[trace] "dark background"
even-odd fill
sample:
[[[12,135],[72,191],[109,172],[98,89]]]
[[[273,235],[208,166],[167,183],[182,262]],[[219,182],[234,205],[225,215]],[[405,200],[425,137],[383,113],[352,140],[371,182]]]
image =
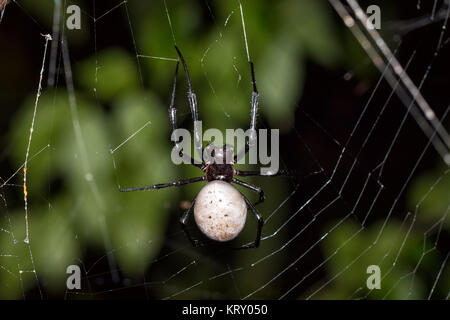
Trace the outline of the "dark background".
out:
[[[243,298],[267,282],[271,283],[250,298],[308,298],[328,299],[366,297],[365,270],[370,263],[382,266],[383,288],[370,293],[367,298],[427,298],[441,266],[445,266],[432,298],[444,298],[448,291],[449,275],[445,260],[448,255],[448,179],[445,165],[431,145],[415,169],[416,163],[429,142],[412,117],[408,117],[382,170],[376,169],[387,153],[406,111],[384,80],[377,86],[379,73],[328,2],[288,1],[243,1],[250,55],[255,64],[256,78],[261,97],[259,128],[281,128],[280,149],[282,167],[303,172],[302,180],[253,178],[247,181],[263,186],[268,199],[259,209],[266,218],[276,210],[262,235],[271,235],[293,215],[293,219],[257,249],[235,252],[224,246],[213,245],[194,250],[179,229],[180,202],[191,200],[202,186],[134,194],[117,194],[118,187],[158,183],[201,174],[195,170],[171,164],[167,111],[175,63],[136,57],[140,54],[176,58],[163,1],[115,1],[82,1],[62,3],[63,8],[72,3],[82,7],[82,30],[65,31],[74,75],[78,115],[70,112],[61,55],[58,50],[56,86],[48,86],[49,48],[30,156],[50,144],[29,166],[30,246],[23,244],[22,170],[0,189],[4,202],[1,228],[15,233],[2,233],[2,252],[15,256],[0,259],[0,296],[10,298],[165,298],[177,293],[176,298]],[[188,63],[198,99],[200,116],[208,128],[247,128],[251,89],[238,3],[211,1],[166,1],[176,39]],[[4,182],[23,164],[41,66],[45,34],[52,32],[53,1],[21,1],[7,5],[0,27],[1,176]],[[403,65],[413,56],[407,72],[417,86],[423,79],[427,67],[431,67],[421,91],[440,119],[448,107],[448,35],[444,34],[444,46],[435,54],[444,19],[421,27],[418,22],[431,14],[434,2],[408,4],[377,1],[382,13],[382,35]],[[66,265],[83,264],[83,289],[77,294],[65,291]],[[179,73],[177,99],[180,126],[191,128],[184,75]],[[86,172],[73,125],[78,117],[88,160],[101,201],[92,194],[92,183],[82,178]],[[256,225],[250,218],[245,231],[231,246],[253,240]],[[111,155],[112,150],[148,121],[152,124]],[[255,267],[250,264],[281,248],[285,248]],[[16,264],[27,270],[36,270],[19,279]],[[444,2],[436,1],[437,13],[447,12]],[[366,135],[373,129],[372,138],[363,146]],[[225,18],[232,12],[229,24],[224,28]],[[360,125],[351,133],[363,111]],[[208,48],[205,65],[200,61]],[[214,276],[236,269],[227,276]],[[360,2],[362,8],[375,3]],[[284,295],[298,281],[299,285]],[[372,94],[371,103],[363,109]]]

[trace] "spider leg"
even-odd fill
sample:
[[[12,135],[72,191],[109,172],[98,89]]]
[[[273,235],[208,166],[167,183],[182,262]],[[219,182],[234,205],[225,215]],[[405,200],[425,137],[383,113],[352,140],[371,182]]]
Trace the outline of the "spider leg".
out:
[[[250,127],[250,135],[248,140],[245,144],[244,149],[240,151],[235,155],[234,159],[235,164],[246,155],[250,149],[250,148],[254,147],[257,142],[256,124],[256,120],[258,108],[258,100],[259,94],[256,85],[255,75],[254,70],[254,66],[252,61],[249,61],[251,73],[253,90],[252,95],[251,104]]]
[[[255,206],[261,203],[265,200],[264,191],[260,188],[251,184],[241,181],[237,179],[233,178],[232,181],[233,182],[237,184],[247,188],[255,192],[259,195],[259,200],[253,204]]]
[[[179,221],[180,221],[181,227],[183,230],[185,234],[194,247],[199,247],[204,245],[202,242],[196,239],[192,238],[192,237],[188,230],[187,225],[188,219],[189,221],[190,213],[194,206],[196,199],[194,199],[191,204],[189,208],[184,212]]]
[[[184,68],[187,80],[188,88],[188,99],[194,124],[194,141],[195,147],[202,160],[203,158],[203,149],[200,134],[200,123],[198,120],[198,112],[196,96],[192,89],[191,81],[187,66],[185,62],[184,58],[177,46],[174,46],[180,58],[182,64]]]
[[[262,216],[252,203],[243,195],[244,199],[247,204],[248,207],[258,221],[257,233],[255,241],[251,244],[245,245],[237,249],[239,249],[258,248],[260,243],[262,230],[264,223],[263,217]]]
[[[141,191],[153,189],[160,189],[168,187],[175,187],[184,185],[197,182],[204,181],[206,180],[206,176],[201,176],[203,177],[198,177],[180,180],[167,183],[159,184],[152,185],[135,188],[120,189],[119,191],[122,192]]]
[[[177,110],[175,106],[175,100],[176,88],[177,78],[178,72],[179,62],[177,62],[175,73],[173,81],[173,87],[171,97],[171,101],[170,106],[168,110],[169,115],[169,119],[171,124],[172,133],[173,132],[177,129],[176,116]],[[178,141],[174,141],[174,145],[175,149],[179,152],[179,154],[185,161],[190,163],[195,166],[201,168],[202,164],[200,164],[196,163],[194,159],[188,155],[183,153],[182,144]]]
[[[235,175],[238,176],[251,176],[272,177],[276,177],[283,176],[287,177],[300,178],[298,177],[304,178],[318,174],[323,172],[323,170],[316,171],[308,174],[300,174],[296,172],[288,170],[281,170],[274,174],[263,174],[262,175],[260,171],[251,171],[235,170]]]

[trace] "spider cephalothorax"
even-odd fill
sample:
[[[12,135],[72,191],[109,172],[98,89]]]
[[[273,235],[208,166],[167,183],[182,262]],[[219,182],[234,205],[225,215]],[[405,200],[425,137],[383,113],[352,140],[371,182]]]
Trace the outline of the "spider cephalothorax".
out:
[[[255,144],[257,138],[256,133],[256,119],[258,107],[258,92],[256,86],[253,63],[249,60],[253,87],[251,103],[250,122],[249,130],[255,134],[250,135],[249,140],[244,149],[234,156],[234,148],[228,144],[218,148],[212,143],[203,149],[201,145],[200,136],[195,125],[198,121],[197,100],[192,88],[187,66],[179,49],[175,47],[186,74],[188,89],[188,99],[194,125],[194,136],[196,148],[202,158],[202,163],[198,164],[188,155],[180,151],[180,156],[186,159],[204,172],[204,176],[180,180],[168,183],[146,186],[137,188],[123,189],[119,191],[133,191],[155,189],[159,189],[172,186],[180,186],[196,182],[207,181],[207,183],[193,200],[190,207],[182,216],[180,220],[183,229],[194,246],[198,246],[200,242],[191,237],[187,228],[188,219],[193,208],[195,221],[200,229],[207,237],[216,241],[228,241],[234,239],[242,230],[245,224],[248,208],[259,222],[255,241],[240,248],[255,248],[259,246],[263,224],[263,217],[254,206],[264,201],[264,191],[260,188],[235,178],[235,176],[263,176],[260,171],[243,171],[234,169],[234,165],[249,151],[249,147]],[[172,97],[169,109],[169,117],[172,131],[177,130],[176,117],[176,109],[174,104],[178,69],[179,63],[177,63],[173,84]],[[241,192],[234,187],[232,183],[246,188],[258,194],[259,198],[255,203],[251,203]],[[264,176],[289,176],[287,171]],[[174,141],[175,148],[179,149],[179,141]]]
[[[205,164],[203,170],[206,175],[206,180],[209,181],[220,180],[228,182],[232,182],[234,174],[234,168],[233,170],[234,162],[234,148],[230,145],[224,145],[221,147],[217,147],[212,143],[205,148],[204,153],[204,160]]]

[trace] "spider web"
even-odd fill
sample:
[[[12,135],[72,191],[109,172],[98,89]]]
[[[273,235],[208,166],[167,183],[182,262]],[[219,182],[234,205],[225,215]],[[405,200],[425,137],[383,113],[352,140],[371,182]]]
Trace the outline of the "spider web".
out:
[[[310,9],[325,12],[325,26],[341,30],[323,42],[353,50],[347,67],[314,59],[306,39],[282,29],[277,39],[256,32],[264,26],[254,18],[261,15],[270,26],[270,3],[201,1],[197,2],[163,1],[145,5],[137,1],[105,1],[81,2],[83,33],[66,29],[68,2],[56,0],[42,7],[25,0],[2,5],[0,20],[2,47],[6,52],[12,41],[22,41],[13,30],[21,27],[24,33],[32,33],[33,57],[26,72],[35,85],[27,90],[23,109],[3,111],[7,122],[2,157],[0,241],[0,296],[18,298],[98,298],[131,297],[153,299],[336,299],[449,299],[448,236],[449,140],[447,130],[449,103],[446,87],[449,68],[447,56],[449,37],[446,31],[450,10],[449,1],[409,2],[402,17],[390,16],[386,2],[379,2],[383,18],[381,34],[367,29],[362,9],[373,3],[330,0]],[[296,169],[304,175],[300,181],[282,178],[255,178],[248,181],[265,189],[267,199],[259,208],[265,220],[260,249],[231,251],[228,246],[193,248],[178,225],[179,215],[200,189],[201,185],[141,193],[119,194],[118,189],[128,185],[139,186],[201,175],[195,168],[177,167],[171,163],[167,111],[176,59],[173,44],[179,45],[190,68],[194,90],[198,96],[200,117],[206,127],[248,128],[251,91],[248,61],[253,60],[260,94],[259,128],[282,128],[280,149],[282,169]],[[176,101],[180,126],[192,129],[186,94],[185,76],[179,72]],[[80,291],[66,288],[67,266],[80,265],[82,275]],[[377,264],[381,271],[381,290],[367,288],[368,266]],[[245,230],[232,245],[251,242],[256,232],[256,224],[250,215]],[[278,86],[276,71],[291,72],[290,68],[304,69],[305,81],[294,71]],[[151,10],[157,29],[149,29],[143,18],[145,10]],[[298,2],[290,14],[304,19],[305,2]],[[295,59],[302,52],[303,65]],[[292,48],[298,40],[303,46]],[[192,222],[188,229],[197,230]]]

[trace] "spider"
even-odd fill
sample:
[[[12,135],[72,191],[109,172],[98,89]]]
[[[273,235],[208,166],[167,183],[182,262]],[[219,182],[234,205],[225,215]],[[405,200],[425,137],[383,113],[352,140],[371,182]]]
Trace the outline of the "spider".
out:
[[[168,111],[172,132],[177,129],[176,114],[177,110],[174,104],[179,63],[181,60],[186,76],[188,91],[188,99],[194,125],[194,144],[202,159],[202,164],[195,163],[191,157],[183,153],[180,141],[174,141],[174,145],[180,156],[204,172],[203,176],[165,183],[146,186],[136,188],[120,189],[121,192],[139,191],[153,189],[158,189],[181,186],[197,182],[207,181],[207,183],[193,200],[190,206],[180,218],[181,227],[192,244],[196,247],[203,245],[199,240],[192,238],[187,228],[187,224],[192,210],[194,210],[194,216],[197,226],[208,238],[220,242],[230,241],[237,237],[244,227],[248,209],[252,212],[258,223],[256,238],[253,243],[245,245],[239,248],[257,248],[261,240],[261,234],[264,223],[263,216],[255,207],[264,201],[265,197],[261,188],[235,178],[235,176],[263,176],[267,177],[282,176],[295,176],[287,171],[282,171],[269,175],[263,175],[258,171],[247,171],[237,170],[233,167],[239,160],[246,155],[251,147],[255,144],[257,139],[256,130],[256,121],[258,106],[258,98],[259,94],[256,85],[253,61],[249,61],[253,88],[251,103],[250,132],[255,133],[250,135],[243,149],[234,156],[234,148],[228,144],[218,148],[212,142],[203,149],[196,124],[198,120],[197,100],[191,84],[188,68],[182,54],[177,46],[175,46],[179,59],[176,66],[171,97],[171,102]],[[258,194],[259,198],[255,203],[251,203],[248,198],[235,188],[232,183],[242,186]],[[205,149],[211,157],[205,160],[202,156]]]

